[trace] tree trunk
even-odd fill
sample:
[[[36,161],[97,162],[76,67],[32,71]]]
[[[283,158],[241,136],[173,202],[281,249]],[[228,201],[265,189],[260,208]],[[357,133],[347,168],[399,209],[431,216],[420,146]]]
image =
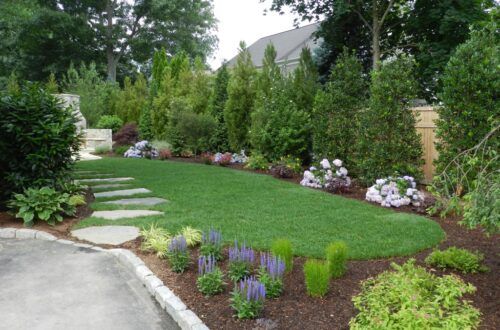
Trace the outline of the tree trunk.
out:
[[[107,80],[113,83],[117,82],[116,81],[116,70],[118,59],[114,52],[113,41],[113,17],[114,5],[113,0],[108,0],[106,4],[106,14],[107,18],[106,33],[106,45],[107,67]]]
[[[381,57],[380,48],[380,34],[381,26],[378,15],[378,10],[377,1],[373,0],[372,27],[372,67],[375,71],[379,68],[380,64],[380,55]]]
[[[113,52],[112,47],[111,50],[107,49],[107,80],[110,82],[115,83],[116,81],[116,71],[118,60]]]

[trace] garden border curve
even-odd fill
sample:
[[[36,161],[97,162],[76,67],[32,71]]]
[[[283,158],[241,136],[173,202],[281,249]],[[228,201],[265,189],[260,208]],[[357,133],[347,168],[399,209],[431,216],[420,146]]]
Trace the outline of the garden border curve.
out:
[[[139,257],[129,250],[120,248],[110,249],[105,249],[94,245],[78,243],[69,240],[59,239],[55,236],[44,231],[29,229],[7,228],[0,228],[0,238],[32,239],[54,241],[61,244],[66,244],[112,254],[127,268],[134,273],[139,280],[156,300],[164,311],[169,314],[182,330],[207,330],[209,329],[197,315],[193,311],[189,310],[179,297],[174,294],[145,264]]]

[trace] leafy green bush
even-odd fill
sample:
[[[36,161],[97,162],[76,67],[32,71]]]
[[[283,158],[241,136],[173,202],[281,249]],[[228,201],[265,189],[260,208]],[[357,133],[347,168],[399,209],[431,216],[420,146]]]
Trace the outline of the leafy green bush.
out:
[[[130,149],[130,146],[128,145],[124,145],[122,146],[114,146],[112,150],[113,150],[114,153],[118,155],[123,156],[126,151]]]
[[[483,255],[478,252],[474,253],[467,250],[454,247],[451,247],[444,251],[434,250],[424,261],[429,265],[442,268],[449,268],[459,270],[465,273],[483,272],[488,270],[488,268],[482,265]]]
[[[211,140],[211,148],[213,152],[229,150],[228,134],[224,116],[224,107],[228,97],[227,88],[230,76],[229,71],[227,67],[227,63],[223,63],[223,65],[218,69],[214,83],[213,92],[211,96],[209,108],[209,113],[216,119],[217,126]]]
[[[347,264],[348,251],[346,243],[342,241],[338,241],[330,244],[326,249],[326,260],[328,265],[330,276],[333,278],[338,278],[342,276],[345,272],[347,268],[346,262]]]
[[[0,94],[0,201],[8,199],[14,193],[19,193],[30,187],[39,188],[46,186],[61,190],[61,186],[66,182],[74,162],[72,157],[77,155],[80,148],[80,139],[75,125],[77,121],[71,108],[63,108],[60,101],[40,88],[37,84],[26,83],[15,93]]]
[[[108,153],[112,151],[112,148],[111,148],[107,146],[98,146],[100,147],[96,147],[95,150],[91,153],[99,155],[100,154],[104,154]]]
[[[378,70],[373,71],[370,92],[369,108],[361,113],[360,132],[357,147],[356,166],[362,182],[367,185],[371,185],[376,179],[393,175],[398,173],[419,178],[421,174],[422,154],[423,153],[419,135],[417,134],[415,126],[416,122],[414,115],[410,110],[410,100],[415,98],[417,85],[412,72],[413,62],[404,56],[395,60],[383,63]]]
[[[18,218],[22,218],[25,226],[31,227],[35,220],[39,220],[46,221],[49,225],[54,225],[56,221],[62,222],[64,214],[72,216],[77,212],[74,204],[70,202],[70,196],[66,193],[60,193],[49,187],[44,187],[40,189],[29,188],[22,194],[15,194],[13,199],[9,203],[9,207],[17,212],[15,216]]]
[[[315,98],[312,118],[313,126],[313,151],[318,159],[326,158],[331,159],[340,158],[350,167],[353,167],[353,160],[359,126],[360,114],[367,104],[367,85],[363,77],[363,69],[362,65],[355,55],[345,50],[339,57],[331,73],[325,90],[317,93]]]
[[[70,196],[68,203],[71,205],[75,206],[75,207],[79,206],[86,205],[85,196],[81,195],[74,195]]]
[[[281,178],[292,178],[296,174],[300,174],[302,170],[302,163],[300,158],[296,158],[289,156],[284,156],[277,161],[273,162],[271,169],[271,173],[272,173],[274,177]]]
[[[329,287],[329,283],[330,277],[329,272],[329,268],[327,264],[321,261],[312,259],[305,262],[304,267],[304,271],[305,281],[307,292],[310,296],[315,297],[322,297],[326,295],[328,291]]]
[[[143,75],[139,74],[134,83],[128,76],[124,80],[124,87],[116,93],[112,99],[113,112],[125,122],[133,122],[137,124],[140,123],[141,113],[146,103],[148,96],[148,92],[147,83]]]
[[[245,168],[257,170],[264,170],[268,169],[268,162],[267,160],[262,154],[258,153],[253,153],[248,159],[247,163],[245,164]]]
[[[114,115],[103,115],[99,120],[96,126],[99,129],[111,129],[113,134],[117,132],[123,125],[123,122],[118,116]]]
[[[290,241],[285,239],[278,239],[273,242],[271,247],[271,251],[273,255],[282,259],[285,263],[286,267],[286,271],[289,272],[293,269],[293,254],[292,245]]]
[[[459,278],[453,275],[439,277],[427,272],[424,268],[413,265],[416,260],[412,259],[400,266],[392,263],[393,271],[387,271],[380,274],[375,278],[368,279],[361,284],[362,292],[352,299],[355,307],[359,312],[350,322],[350,329],[476,329],[480,322],[480,312],[467,301],[460,299],[464,294],[475,292],[475,287],[470,284],[466,284]]]

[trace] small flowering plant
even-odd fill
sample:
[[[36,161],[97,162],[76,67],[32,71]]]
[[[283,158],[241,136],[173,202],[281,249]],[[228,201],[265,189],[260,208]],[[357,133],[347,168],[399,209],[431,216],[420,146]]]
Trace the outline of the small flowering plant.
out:
[[[202,235],[202,243],[200,249],[200,255],[208,257],[209,256],[213,256],[217,261],[221,261],[223,258],[222,251],[223,247],[222,242],[222,236],[221,232],[213,229],[211,229],[207,235],[205,232]]]
[[[219,164],[221,166],[226,166],[232,163],[232,155],[229,153],[219,153],[221,152],[217,153],[213,156],[213,163]]]
[[[231,302],[231,307],[236,311],[238,319],[254,319],[260,314],[264,306],[266,295],[266,289],[264,284],[252,277],[248,277],[240,281],[235,287],[232,293]]]
[[[150,142],[146,140],[142,140],[144,141],[137,142],[134,146],[132,146],[124,153],[124,157],[127,158],[145,158],[149,159],[156,158],[160,155],[159,154],[158,150],[154,148]]]
[[[250,274],[253,265],[255,261],[255,254],[252,248],[247,248],[244,242],[240,249],[236,240],[234,246],[229,248],[229,262],[228,275],[232,281],[236,282],[242,279]]]
[[[294,158],[290,156],[285,157],[281,157],[279,161],[273,163],[271,170],[274,177],[283,178],[292,178],[296,173],[300,173],[302,169],[301,164],[301,160],[298,158]]]
[[[407,205],[420,206],[424,200],[424,195],[416,189],[416,183],[413,177],[409,176],[404,176],[402,177],[389,177],[376,180],[376,184],[368,188],[365,199],[371,202],[379,203],[384,207],[398,207]]]
[[[210,255],[211,256],[200,256],[198,260],[198,273],[197,286],[199,291],[205,295],[210,296],[220,293],[224,291],[225,284],[222,271],[220,269],[217,265],[217,261],[214,257]]]
[[[200,155],[201,159],[202,160],[204,164],[211,165],[214,161],[214,155],[212,153],[208,152],[205,152]]]
[[[171,240],[167,250],[167,256],[169,260],[171,268],[175,272],[179,273],[183,273],[188,266],[190,258],[189,253],[187,246],[187,242],[184,236],[176,236]]]
[[[320,162],[318,167],[313,166],[309,170],[304,172],[303,180],[299,183],[305,187],[320,188],[324,188],[333,192],[343,192],[348,190],[351,185],[351,178],[347,175],[348,171],[343,165],[342,161],[336,158],[330,165],[329,159],[324,159]]]
[[[241,150],[239,154],[238,153],[234,153],[232,154],[231,163],[234,164],[244,164],[248,162],[248,156],[246,156],[245,151],[246,150]]]
[[[283,288],[283,278],[285,271],[285,262],[280,258],[268,253],[260,255],[260,266],[258,274],[259,281],[265,285],[266,293],[267,297],[275,298],[281,295]]]

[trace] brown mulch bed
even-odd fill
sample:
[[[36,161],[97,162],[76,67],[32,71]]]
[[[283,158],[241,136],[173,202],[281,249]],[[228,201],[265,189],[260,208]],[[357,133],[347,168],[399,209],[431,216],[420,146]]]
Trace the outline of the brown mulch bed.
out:
[[[152,271],[172,290],[212,329],[348,329],[348,322],[356,313],[351,300],[360,290],[360,282],[390,268],[390,262],[402,263],[410,258],[403,257],[375,260],[349,262],[348,271],[342,278],[331,281],[330,290],[324,299],[309,298],[306,293],[302,268],[305,258],[295,258],[293,271],[285,276],[285,290],[280,298],[266,300],[264,311],[260,319],[243,321],[236,319],[230,306],[230,293],[232,285],[228,285],[224,293],[207,299],[196,288],[197,271],[195,261],[184,274],[177,274],[170,271],[167,262],[141,250],[140,239],[123,244],[121,247],[130,249],[140,256]],[[485,264],[491,271],[484,273],[473,274],[427,269],[439,275],[454,273],[477,288],[477,292],[467,297],[482,313],[481,329],[500,329],[500,291],[499,287],[500,259],[500,235],[489,237],[479,230],[469,230],[457,224],[458,219],[450,217],[444,220],[432,217],[434,221],[438,222],[446,233],[446,240],[439,245],[439,249],[455,246],[483,253],[485,257]],[[52,227],[39,222],[35,224],[34,229],[44,230],[62,238],[69,238],[71,227],[81,219],[89,215],[91,211],[88,207],[80,207],[76,218],[67,219],[62,223]],[[0,227],[22,227],[22,223],[6,213],[0,211]],[[364,191],[360,188],[355,188],[346,197],[364,200]],[[428,249],[413,256],[420,265],[432,249]],[[240,165],[230,165],[234,169],[256,172],[244,168]],[[409,207],[398,211],[407,212],[420,212]],[[298,183],[301,179],[297,177],[285,180]],[[193,162],[193,158],[187,159],[173,159],[179,161]],[[92,202],[92,194],[87,194],[87,201]],[[221,264],[223,269],[227,269],[227,260]],[[197,251],[193,251],[192,260],[196,260]],[[259,171],[263,174],[270,174],[265,171]]]

